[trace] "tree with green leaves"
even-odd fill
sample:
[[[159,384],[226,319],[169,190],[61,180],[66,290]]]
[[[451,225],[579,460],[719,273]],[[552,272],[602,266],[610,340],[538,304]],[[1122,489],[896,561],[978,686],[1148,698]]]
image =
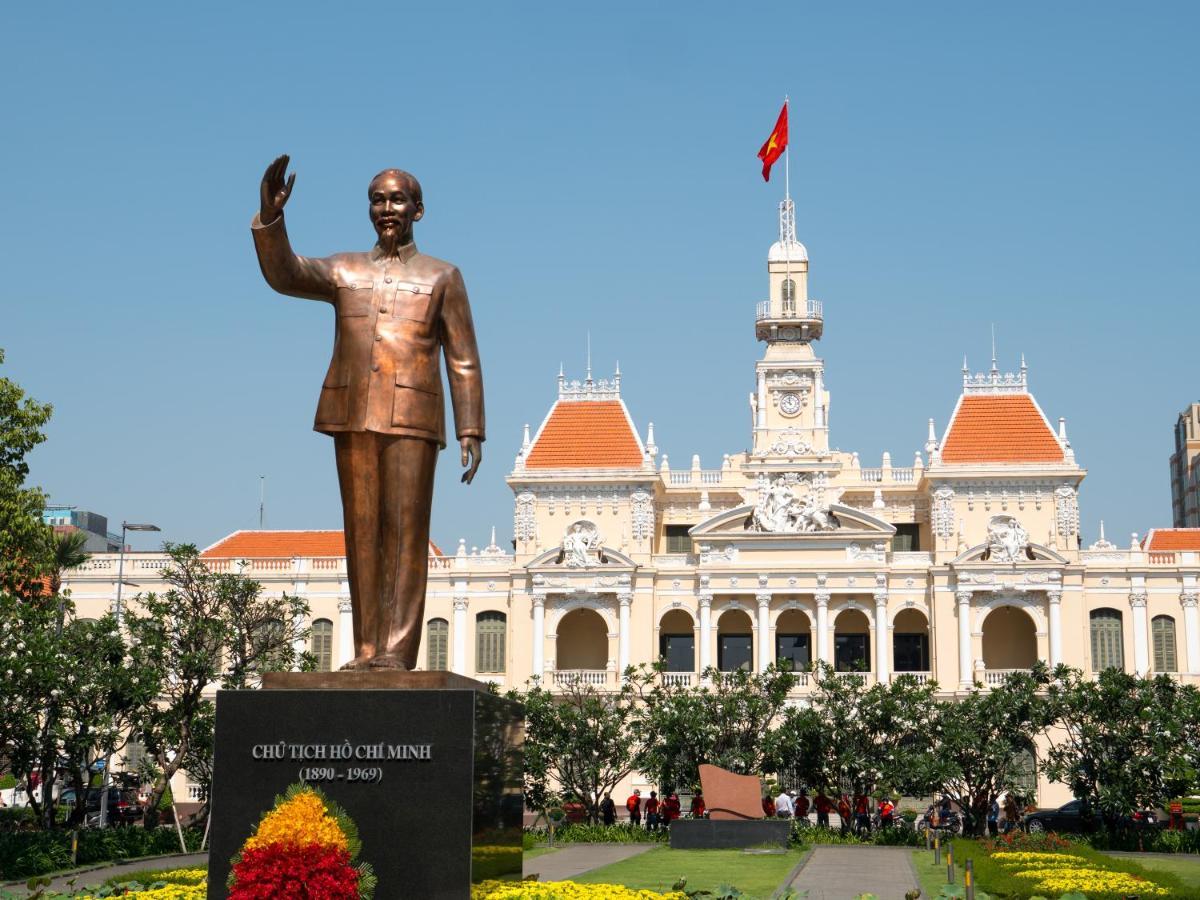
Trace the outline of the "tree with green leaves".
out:
[[[945,774],[941,781],[941,792],[952,799],[964,813],[964,832],[982,835],[986,828],[987,814],[991,805],[1005,791],[1015,792],[1023,802],[1032,799],[1028,794],[1029,764],[1035,737],[1052,723],[1053,713],[1045,692],[1051,676],[1045,664],[1039,662],[1028,672],[1009,673],[1000,685],[985,689],[977,684],[965,697],[939,702],[935,725],[930,736],[930,749],[945,766]]]
[[[165,592],[141,594],[132,601],[124,623],[131,639],[130,662],[134,669],[157,673],[156,702],[143,706],[132,723],[148,755],[154,779],[147,807],[146,827],[157,825],[157,806],[175,773],[192,761],[201,770],[197,757],[211,753],[214,688],[239,689],[255,686],[263,672],[314,668],[314,657],[296,647],[307,640],[308,603],[300,597],[263,595],[261,584],[237,572],[211,572],[193,544],[165,545],[170,561],[161,576],[169,586]]]
[[[1051,779],[1068,784],[1076,797],[1084,801],[1086,809],[1112,831],[1134,810],[1160,807],[1193,787],[1196,778],[1194,738],[1196,732],[1197,688],[1183,685],[1169,676],[1143,677],[1108,668],[1093,679],[1073,668],[1059,667],[1048,691],[1054,725],[1046,730],[1051,744],[1045,769]]]
[[[630,675],[643,704],[638,768],[663,789],[690,788],[699,783],[698,766],[708,763],[742,774],[758,774],[764,770],[772,726],[786,706],[788,694],[797,681],[793,672],[771,665],[763,672],[706,670],[699,685],[673,685],[661,679],[661,665],[632,669]]]
[[[575,679],[556,692],[548,691],[535,681],[527,692],[510,691],[506,696],[525,705],[526,738],[524,746],[524,790],[527,806],[542,812],[556,802],[555,784],[566,799],[581,802],[590,822],[599,822],[599,804],[637,765],[641,715],[637,693],[627,681],[615,692],[599,690],[594,686]]]
[[[770,764],[776,771],[791,773],[801,782],[817,788],[860,792],[914,795],[928,794],[940,780],[943,770],[936,756],[930,752],[937,686],[934,682],[922,683],[912,676],[901,675],[891,682],[868,685],[866,676],[860,673],[838,673],[825,663],[819,663],[813,671],[814,690],[807,706],[788,707],[770,739]]]

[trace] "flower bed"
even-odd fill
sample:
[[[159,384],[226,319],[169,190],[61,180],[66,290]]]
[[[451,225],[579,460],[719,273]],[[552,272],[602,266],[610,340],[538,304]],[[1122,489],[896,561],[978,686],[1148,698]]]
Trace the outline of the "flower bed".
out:
[[[954,858],[960,868],[968,858],[974,860],[976,880],[980,890],[995,896],[1026,898],[1038,896],[1060,897],[1065,894],[1081,894],[1092,900],[1110,900],[1135,895],[1143,898],[1177,896],[1191,896],[1176,877],[1168,873],[1148,870],[1131,860],[1106,856],[1083,844],[1072,844],[1060,838],[1042,842],[1043,848],[997,849],[999,841],[953,840]]]
[[[131,896],[141,900],[205,900],[207,892],[206,870],[202,868],[186,868],[145,873],[141,880],[127,881],[110,880],[104,893],[88,893],[72,895],[72,900],[96,900],[116,896]]]
[[[506,882],[489,881],[479,884],[472,888],[471,900],[687,900],[686,895],[680,892],[661,893],[648,890],[633,890],[620,885],[604,884],[580,884],[568,881],[560,882],[536,882],[532,881]]]

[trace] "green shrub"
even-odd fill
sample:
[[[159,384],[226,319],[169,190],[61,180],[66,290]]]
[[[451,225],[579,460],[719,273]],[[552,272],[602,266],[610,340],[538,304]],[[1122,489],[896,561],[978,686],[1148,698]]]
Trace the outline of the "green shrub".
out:
[[[626,823],[618,823],[610,826],[581,823],[572,823],[556,828],[554,832],[554,843],[665,843],[669,841],[669,833],[666,828],[653,831]],[[526,831],[526,842],[532,834],[534,843],[546,843],[549,839],[548,829],[539,828]]]
[[[6,790],[14,788],[16,785],[16,778],[11,774],[0,775],[0,790]]]
[[[801,821],[793,820],[790,837],[790,843],[795,846],[812,845],[863,845],[923,847],[925,838],[922,832],[898,827],[876,829],[861,837],[853,831],[842,831],[838,829],[804,826]]]
[[[1091,835],[1079,837],[1079,840],[1085,842],[1097,850],[1138,851],[1170,853],[1200,853],[1200,830],[1172,831],[1164,829],[1153,829],[1140,832],[1129,830],[1123,830],[1115,832],[1099,831]]]
[[[71,868],[71,832],[22,831],[0,834],[0,879],[21,879]],[[176,853],[180,852],[179,838],[174,828],[166,827],[150,830],[139,827],[80,830],[76,864],[82,866],[96,863]],[[199,829],[187,829],[184,834],[190,851],[198,848],[203,834]]]

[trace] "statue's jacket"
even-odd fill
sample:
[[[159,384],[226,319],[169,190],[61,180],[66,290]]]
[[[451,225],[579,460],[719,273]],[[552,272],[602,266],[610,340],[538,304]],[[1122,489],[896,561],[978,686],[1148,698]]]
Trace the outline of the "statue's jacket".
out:
[[[418,253],[414,243],[407,244],[388,257],[377,247],[367,253],[343,253],[324,258],[307,258],[293,253],[282,215],[264,227],[256,214],[251,227],[261,269],[268,284],[277,291],[291,296],[332,302],[336,316],[336,335],[332,359],[322,387],[313,428],[323,433],[365,431],[427,439],[445,446],[444,405],[439,359],[444,352],[458,438],[485,437],[482,379],[478,351],[465,285],[458,269],[447,262]]]

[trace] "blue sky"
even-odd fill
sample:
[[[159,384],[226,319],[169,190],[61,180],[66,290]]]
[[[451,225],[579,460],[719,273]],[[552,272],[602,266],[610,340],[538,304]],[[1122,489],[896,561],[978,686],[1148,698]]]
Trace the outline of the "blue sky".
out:
[[[943,428],[959,392],[962,356],[985,369],[994,322],[1002,369],[1027,354],[1033,391],[1051,419],[1065,414],[1079,461],[1090,470],[1081,499],[1085,541],[1104,517],[1111,540],[1171,522],[1167,467],[1175,415],[1198,396],[1196,368],[1199,85],[1194,44],[1200,21],[1196,4],[1016,3],[825,4],[631,3],[289,4],[8,4],[0,15],[0,86],[6,126],[0,148],[3,373],[56,407],[48,442],[34,453],[32,478],[58,502],[161,525],[166,539],[204,543],[258,522],[259,475],[266,475],[269,528],[340,527],[331,440],[309,430],[333,335],[329,307],[274,295],[258,274],[248,228],[263,168],[279,153],[290,152],[298,178],[287,216],[296,248],[313,256],[371,245],[364,188],[376,170],[401,165],[422,178],[428,212],[416,231],[421,250],[456,262],[466,275],[483,355],[490,434],[477,483],[461,487],[454,453],[441,456],[432,534],[443,546],[511,538],[511,492],[504,483],[526,422],[536,427],[554,398],[559,361],[579,378],[589,330],[597,376],[620,360],[625,398],[640,429],[655,421],[657,442],[678,467],[698,452],[707,467],[746,447],[756,345],[752,329],[782,184],[763,184],[755,155],[788,92],[792,97],[792,184],[813,296],[824,301],[833,442],[874,466],[885,449],[902,465],[924,441],[927,417]]]

